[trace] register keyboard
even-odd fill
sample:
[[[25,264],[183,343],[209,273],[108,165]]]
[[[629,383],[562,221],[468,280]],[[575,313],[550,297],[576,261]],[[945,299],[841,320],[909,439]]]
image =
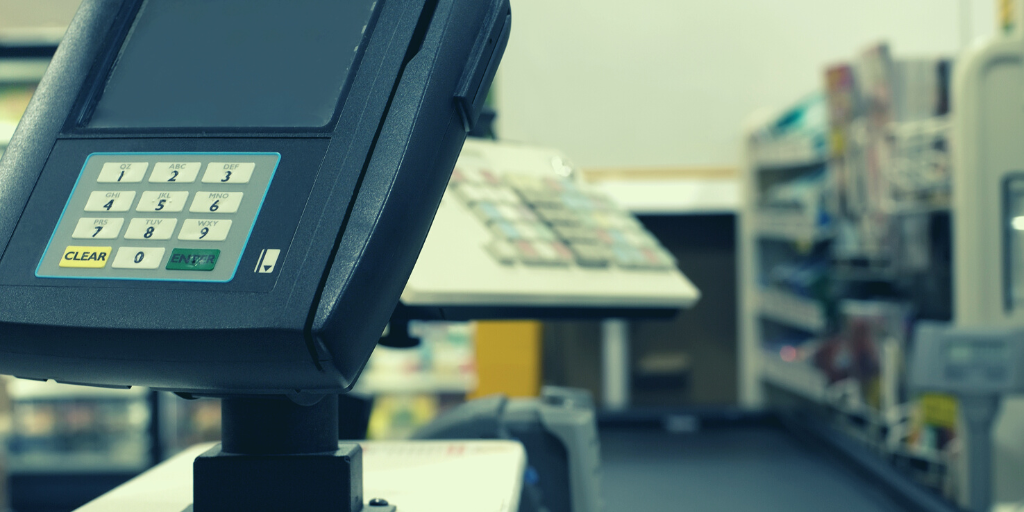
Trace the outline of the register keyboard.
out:
[[[459,308],[487,308],[489,314],[515,314],[508,309],[520,309],[523,315],[538,313],[536,309],[574,308],[616,310],[635,309],[672,310],[692,306],[701,294],[677,267],[677,261],[636,218],[598,190],[579,179],[566,156],[554,149],[469,139],[461,155],[414,270],[401,299],[405,306],[439,307],[449,312]]]

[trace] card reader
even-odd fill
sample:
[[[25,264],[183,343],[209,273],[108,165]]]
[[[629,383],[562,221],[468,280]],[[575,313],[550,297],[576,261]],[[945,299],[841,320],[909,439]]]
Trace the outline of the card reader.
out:
[[[26,378],[115,387],[139,385],[197,395],[326,394],[350,388],[377,341],[413,267],[466,136],[476,121],[510,33],[510,6],[502,0],[84,0],[0,164],[0,372]]]

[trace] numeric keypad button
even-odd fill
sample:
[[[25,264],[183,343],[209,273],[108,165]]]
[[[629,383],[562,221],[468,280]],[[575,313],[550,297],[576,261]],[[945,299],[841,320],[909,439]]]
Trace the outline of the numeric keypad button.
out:
[[[150,270],[159,268],[166,250],[165,248],[159,247],[121,247],[116,254],[111,267],[118,269],[131,269]]]
[[[162,212],[166,213],[179,212],[183,210],[189,194],[187,191],[170,191],[166,192],[152,191],[144,191],[136,209],[138,212]]]
[[[142,181],[145,175],[149,165],[147,162],[110,162],[104,163],[97,181],[100,183],[138,183]]]
[[[75,239],[116,239],[119,235],[124,222],[124,218],[80,218],[71,237]]]
[[[131,221],[125,233],[124,239],[135,240],[169,240],[172,236],[178,220],[171,218],[134,218]]]
[[[195,197],[190,207],[189,211],[193,213],[210,213],[217,214],[236,213],[243,197],[243,192],[198,192]]]
[[[151,183],[193,183],[197,177],[202,163],[194,162],[159,162],[155,164],[154,169],[148,181]]]
[[[182,228],[178,236],[178,240],[201,241],[223,241],[227,238],[233,221],[224,219],[220,220],[186,219],[183,223]]]
[[[124,212],[129,211],[136,195],[136,191],[95,191],[90,194],[85,207],[85,211],[92,212]]]
[[[212,184],[220,183],[225,184],[244,184],[248,183],[255,168],[255,163],[235,163],[213,162],[207,165],[207,168],[202,180],[203,183]]]

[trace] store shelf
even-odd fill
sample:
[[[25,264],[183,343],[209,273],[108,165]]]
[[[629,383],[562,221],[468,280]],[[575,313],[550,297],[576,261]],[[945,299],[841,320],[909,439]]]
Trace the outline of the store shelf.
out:
[[[819,370],[806,361],[787,362],[782,360],[779,354],[765,349],[761,359],[761,374],[763,381],[815,402],[822,403],[826,400],[826,390],[828,383],[826,376]]]
[[[7,26],[0,30],[0,46],[15,47],[49,47],[58,45],[62,39],[67,26],[40,27],[15,27]]]
[[[756,233],[760,238],[800,242],[818,242],[832,238],[832,231],[819,225],[814,217],[801,212],[781,212],[768,209],[763,209],[756,212]]]
[[[96,399],[137,399],[144,398],[148,392],[148,388],[138,387],[127,389],[115,389],[57,383],[52,381],[40,381],[12,378],[7,378],[7,391],[13,400],[73,400]]]
[[[689,179],[687,180],[611,180],[600,182],[597,187],[624,208],[637,215],[681,215],[704,214],[733,214],[739,209],[740,199],[739,183],[734,179]]]
[[[21,475],[34,474],[50,474],[65,473],[88,474],[113,473],[138,473],[148,468],[147,454],[141,454],[133,460],[112,461],[109,453],[77,454],[39,454],[35,453],[30,456],[9,456],[8,467],[8,473]]]
[[[773,170],[790,169],[824,164],[827,159],[827,154],[822,141],[813,138],[801,137],[790,137],[778,139],[761,141],[753,146],[750,153],[753,167],[758,170]]]
[[[369,372],[360,376],[353,391],[358,393],[372,394],[465,394],[474,391],[477,386],[477,379],[474,375],[420,373],[406,374],[396,374],[381,372]]]
[[[0,148],[8,145],[12,137],[17,126],[17,124],[15,123],[0,121]]]
[[[49,58],[20,58],[18,59],[4,59],[0,68],[0,81],[3,85],[16,84],[35,84],[39,82],[44,74],[49,64]]]
[[[820,302],[782,290],[768,288],[760,291],[759,309],[761,317],[815,334],[823,333],[827,327],[827,323],[824,311]]]
[[[912,450],[901,448],[892,452],[892,455],[908,459],[925,462],[931,464],[943,466],[947,464],[947,462],[939,452],[925,452],[918,450]]]

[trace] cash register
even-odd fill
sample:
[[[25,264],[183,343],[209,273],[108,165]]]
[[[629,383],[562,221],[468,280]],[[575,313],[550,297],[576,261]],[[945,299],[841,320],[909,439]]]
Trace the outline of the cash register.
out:
[[[108,387],[147,386],[184,395],[223,397],[223,442],[194,461],[194,510],[394,510],[382,500],[363,503],[360,446],[337,443],[337,394],[350,389],[374,347],[409,277],[468,131],[474,128],[510,33],[511,11],[506,0],[84,0],[0,163],[0,372],[23,378]]]
[[[465,145],[418,260],[401,297],[400,308],[413,317],[449,318],[555,318],[666,317],[693,306],[700,298],[700,292],[679,269],[674,258],[634,215],[584,180],[569,156],[556,149],[527,144],[469,139]]]

